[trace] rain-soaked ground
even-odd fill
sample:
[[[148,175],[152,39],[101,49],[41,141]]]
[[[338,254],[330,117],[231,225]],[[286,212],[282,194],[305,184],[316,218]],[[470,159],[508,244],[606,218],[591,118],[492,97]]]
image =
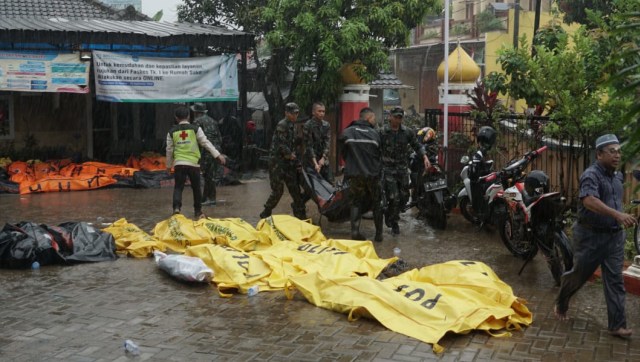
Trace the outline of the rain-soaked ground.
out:
[[[363,319],[350,323],[344,315],[314,307],[299,296],[290,301],[281,292],[261,293],[254,297],[240,295],[222,299],[212,285],[194,286],[176,282],[157,269],[152,259],[121,258],[116,261],[72,266],[46,266],[38,270],[0,270],[0,360],[102,360],[129,359],[122,352],[122,342],[129,337],[140,344],[142,353],[139,359],[160,360],[390,360],[413,361],[442,359],[454,361],[525,360],[640,361],[640,337],[627,341],[609,336],[606,330],[606,312],[600,283],[588,283],[574,298],[567,323],[556,322],[551,312],[556,289],[541,255],[529,264],[521,275],[516,275],[523,262],[510,255],[501,242],[497,232],[479,231],[457,214],[451,214],[446,231],[435,230],[415,218],[415,210],[402,214],[401,235],[395,237],[385,227],[384,242],[374,244],[380,257],[391,257],[396,246],[402,249],[401,257],[412,267],[462,259],[482,261],[490,266],[502,280],[511,285],[516,295],[527,300],[535,322],[524,331],[515,331],[511,338],[497,338],[478,332],[462,335],[448,335],[440,342],[446,349],[442,356],[433,355],[430,345],[388,330],[377,322]],[[108,222],[124,218],[149,232],[157,222],[170,217],[172,188],[157,189],[111,189],[80,192],[27,195],[0,195],[0,223],[31,221],[38,223],[57,224],[68,221]],[[218,206],[203,207],[209,217],[240,217],[254,225],[270,190],[265,174],[259,173],[237,185],[218,188]],[[349,239],[349,223],[331,223],[322,218],[322,231],[328,238]],[[640,299],[632,294],[627,296],[628,325],[640,332],[639,314]],[[187,217],[193,217],[191,190],[185,188],[182,210]],[[290,199],[286,193],[273,213],[290,213]],[[309,200],[306,213],[317,223],[319,218],[316,205]],[[371,238],[375,232],[371,220],[363,220],[363,234]]]

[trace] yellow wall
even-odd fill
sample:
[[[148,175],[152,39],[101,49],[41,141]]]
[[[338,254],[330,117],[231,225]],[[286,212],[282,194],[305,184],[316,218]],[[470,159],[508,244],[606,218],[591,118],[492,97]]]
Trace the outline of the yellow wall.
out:
[[[501,66],[497,63],[498,51],[502,46],[509,47],[513,47],[514,20],[516,11],[512,8],[509,12],[508,31],[496,31],[486,33],[485,58],[485,75],[494,72],[502,72]],[[529,51],[531,51],[531,45],[533,36],[533,32],[535,12],[529,11],[520,11],[519,30],[519,38],[525,35],[529,46]],[[542,12],[540,19],[540,29],[544,28],[554,24],[560,24],[570,35],[578,29],[578,24],[569,25],[562,23],[561,17],[554,19],[550,12]],[[522,113],[526,105],[523,100],[517,102],[514,109],[518,113]],[[501,98],[506,101],[506,96]]]

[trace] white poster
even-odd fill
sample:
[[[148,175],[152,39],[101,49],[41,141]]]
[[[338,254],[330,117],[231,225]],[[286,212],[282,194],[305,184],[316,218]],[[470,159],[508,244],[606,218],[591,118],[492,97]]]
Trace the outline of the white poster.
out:
[[[12,51],[0,51],[0,90],[31,92],[54,92],[77,93],[88,93],[89,63],[81,62],[78,53],[43,53]]]
[[[237,59],[235,54],[229,54],[210,57],[188,58],[164,58],[142,57],[108,52],[94,51],[93,56],[97,99],[110,102],[185,102],[238,101]]]

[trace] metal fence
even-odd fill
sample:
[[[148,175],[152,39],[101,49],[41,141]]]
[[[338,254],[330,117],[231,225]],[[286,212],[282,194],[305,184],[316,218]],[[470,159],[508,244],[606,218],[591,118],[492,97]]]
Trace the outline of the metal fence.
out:
[[[498,131],[498,139],[495,147],[490,153],[489,157],[494,160],[495,169],[499,170],[511,160],[520,157],[529,151],[547,145],[547,151],[531,163],[529,170],[535,169],[544,171],[550,178],[551,190],[560,192],[573,203],[577,200],[579,189],[579,177],[582,173],[594,160],[594,151],[591,142],[584,142],[572,139],[562,139],[547,137],[544,133],[545,124],[549,122],[549,117],[533,116],[527,116],[520,114],[506,114],[493,125]],[[470,155],[476,150],[476,132],[484,123],[474,120],[469,112],[458,113],[453,112],[448,114],[448,147],[441,150],[441,162],[445,167],[450,185],[460,185],[461,181],[459,175],[464,165],[460,163],[461,156]],[[440,137],[440,143],[443,144],[444,118],[443,111],[439,109],[425,109],[425,125],[437,130]]]

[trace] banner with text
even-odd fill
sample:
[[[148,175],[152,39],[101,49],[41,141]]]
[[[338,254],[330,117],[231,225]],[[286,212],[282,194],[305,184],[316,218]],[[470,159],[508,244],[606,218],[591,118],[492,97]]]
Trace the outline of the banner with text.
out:
[[[54,92],[77,93],[88,93],[89,63],[80,62],[79,53],[39,53],[12,51],[0,51],[0,90],[32,92]]]
[[[238,101],[237,59],[235,54],[228,54],[217,56],[193,58],[161,58],[143,57],[98,51],[94,51],[93,55],[96,84],[96,95],[98,100],[113,102],[175,102]]]

